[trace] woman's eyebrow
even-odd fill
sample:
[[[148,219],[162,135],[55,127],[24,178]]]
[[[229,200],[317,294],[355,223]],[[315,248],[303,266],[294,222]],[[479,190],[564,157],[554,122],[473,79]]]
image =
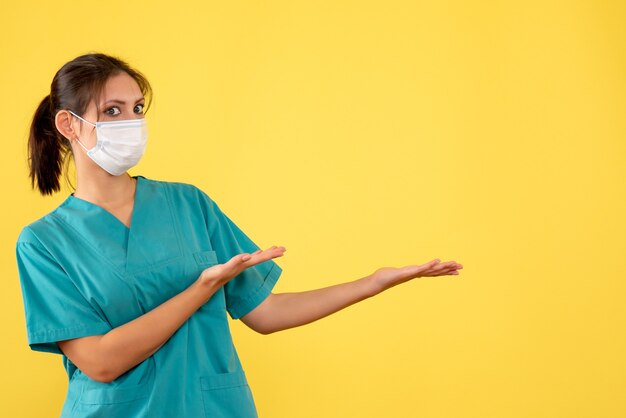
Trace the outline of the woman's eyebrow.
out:
[[[103,103],[102,106],[104,106],[111,103],[120,104],[124,105],[126,102],[122,100],[116,99],[110,99]],[[136,104],[146,99],[143,97],[136,99],[135,104]]]

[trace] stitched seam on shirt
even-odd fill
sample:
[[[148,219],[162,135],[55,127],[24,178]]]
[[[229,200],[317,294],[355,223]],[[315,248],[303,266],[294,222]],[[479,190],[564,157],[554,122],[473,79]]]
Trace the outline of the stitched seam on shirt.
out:
[[[159,263],[150,265],[147,267],[127,272],[126,275],[133,278],[144,273],[161,269],[165,267],[170,264],[183,261],[188,257],[184,255],[182,256],[178,256],[174,258],[167,259]]]
[[[175,215],[172,204],[171,200],[169,187],[163,187],[171,218],[172,219],[178,243],[179,256],[184,256],[183,243],[179,224],[178,219]]]
[[[275,284],[280,274],[279,266],[277,264],[273,264],[271,269],[265,277],[263,282],[261,286],[254,291],[251,295],[244,299],[240,299],[228,310],[237,314],[235,315],[239,318],[244,315],[238,315],[240,309],[243,309],[242,306],[245,307],[253,300],[254,300],[264,291],[269,289],[271,292],[271,285]],[[270,284],[270,278],[274,282]],[[277,275],[274,279],[273,275]]]
[[[35,339],[43,337],[51,337],[55,335],[61,334],[73,331],[78,331],[83,330],[87,331],[94,330],[107,329],[109,330],[113,328],[106,324],[96,324],[93,326],[87,326],[83,325],[71,327],[56,329],[52,329],[30,333],[29,334],[30,339]]]

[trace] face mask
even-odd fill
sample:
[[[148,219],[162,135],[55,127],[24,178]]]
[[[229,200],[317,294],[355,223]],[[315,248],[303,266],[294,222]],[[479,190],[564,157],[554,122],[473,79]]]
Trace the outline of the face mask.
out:
[[[98,165],[106,171],[115,176],[122,175],[129,169],[137,164],[145,151],[147,140],[147,128],[145,118],[137,119],[114,121],[100,122],[92,123],[69,111],[73,115],[85,122],[96,127],[96,144],[93,148],[89,150],[77,139],[77,141],[91,159]]]

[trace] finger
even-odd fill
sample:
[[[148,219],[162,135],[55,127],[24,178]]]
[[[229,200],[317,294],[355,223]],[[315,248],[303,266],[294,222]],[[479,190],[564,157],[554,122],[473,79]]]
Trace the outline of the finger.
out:
[[[263,250],[259,249],[257,250],[252,253],[250,253],[251,257],[254,256],[255,256],[263,252]]]
[[[272,246],[264,250],[262,249],[258,249],[254,252],[251,254],[254,255],[262,254],[266,255],[270,253],[274,253],[278,251],[283,251],[286,249],[283,247]]]
[[[449,261],[447,262],[441,263],[433,267],[434,270],[443,270],[451,268],[455,268],[456,264],[454,261]]]
[[[432,269],[429,271],[424,273],[424,275],[431,276],[440,276],[452,274],[458,274],[458,272],[455,266],[447,266],[449,267],[438,269]]]
[[[252,256],[250,254],[246,253],[243,253],[233,258],[237,259],[236,260],[236,262],[241,263],[245,262],[251,259]]]
[[[443,265],[439,266],[439,265],[431,269],[433,273],[438,274],[444,273],[447,272],[454,270],[456,270],[456,268],[454,264],[449,264],[447,265]]]
[[[252,253],[252,257],[248,260],[251,266],[277,257],[281,257],[286,249],[282,247],[273,246],[263,251],[260,249]]]
[[[427,270],[433,268],[438,265],[441,261],[439,258],[432,260],[431,261],[420,266],[417,266],[422,270]]]
[[[435,271],[438,271],[446,267],[447,263],[441,263],[439,259],[436,259],[419,267],[420,274],[424,274]]]
[[[454,269],[455,267],[455,263],[453,262],[446,262],[444,263],[440,263],[433,266],[431,266],[427,267],[425,271],[423,271],[423,273],[432,274],[432,273],[436,273],[447,270],[448,269]]]
[[[225,268],[229,270],[246,268],[246,264],[251,260],[251,255],[248,253],[242,253],[236,255],[232,257],[225,263],[210,267],[207,270],[214,268],[217,268],[217,266],[221,266],[218,270],[221,270]]]
[[[273,246],[260,253],[261,254],[265,257],[273,258],[274,257],[278,255],[282,255],[286,250],[284,246],[276,247],[278,246]]]
[[[420,265],[409,265],[403,267],[405,275],[408,277],[418,277],[422,276],[427,275],[426,273],[436,266],[440,261],[439,259],[434,259],[427,263]]]

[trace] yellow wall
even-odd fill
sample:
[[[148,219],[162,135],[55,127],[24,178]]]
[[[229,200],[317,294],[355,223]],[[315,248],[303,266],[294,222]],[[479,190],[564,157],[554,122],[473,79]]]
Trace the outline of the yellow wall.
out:
[[[459,276],[418,279],[313,324],[268,336],[256,334],[238,322],[233,323],[234,336],[262,418],[420,417],[429,418],[626,417],[626,316],[624,268],[626,249],[626,60],[625,3],[620,1],[315,1],[107,2],[39,1],[4,1],[0,7],[0,119],[2,131],[1,308],[2,321],[0,415],[10,417],[57,417],[68,385],[60,356],[29,351],[13,246],[21,228],[59,205],[71,189],[45,199],[30,189],[26,161],[26,138],[29,121],[59,66],[78,55],[95,50],[117,55],[143,71],[152,82],[156,96],[148,117],[150,140],[145,158],[131,173],[157,179],[190,182],[202,188],[261,246],[284,245],[289,250],[278,262],[285,269],[276,291],[306,290],[363,277],[381,266],[420,264],[436,257],[461,262],[465,267]]]

